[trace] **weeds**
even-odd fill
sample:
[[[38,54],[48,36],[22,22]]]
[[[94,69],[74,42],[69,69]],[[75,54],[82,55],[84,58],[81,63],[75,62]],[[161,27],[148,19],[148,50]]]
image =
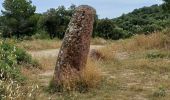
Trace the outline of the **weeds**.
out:
[[[14,80],[9,77],[4,77],[0,79],[0,99],[3,100],[18,100],[29,99],[33,100],[31,99],[35,99],[38,93],[37,93],[39,86],[35,84],[34,84],[31,86],[22,86],[22,84]],[[5,73],[1,71],[1,76],[4,76]]]
[[[51,85],[50,90],[51,94],[47,91],[41,91],[41,94],[45,94],[43,98],[39,97],[37,99],[47,100],[46,97],[50,96],[50,99],[57,99],[61,100],[66,99],[74,99],[81,100],[92,99],[96,100],[111,99],[116,99],[125,100],[123,99],[132,100],[143,100],[147,99],[160,100],[169,100],[170,96],[168,93],[170,89],[168,83],[170,82],[169,77],[170,68],[169,55],[169,38],[167,34],[159,33],[148,35],[141,35],[135,36],[130,39],[120,40],[114,42],[98,50],[95,50],[101,59],[98,60],[94,59],[89,59],[87,63],[87,67],[81,72],[83,73],[75,77],[75,73],[71,76],[70,74],[66,74],[66,80],[63,81],[63,84],[56,87],[56,85]],[[56,58],[51,56],[44,58],[38,58],[42,65],[45,70],[53,70],[54,67],[50,66],[55,66],[55,62]],[[116,55],[120,58],[128,53],[127,59],[115,59]],[[161,83],[162,84],[167,87],[159,87]],[[34,93],[31,95],[34,100],[37,96],[33,96]],[[0,89],[0,93],[3,93],[4,89]],[[48,79],[52,77],[49,75]],[[45,80],[48,77],[44,77]],[[57,93],[56,91],[61,91]],[[55,91],[51,90],[56,89]],[[26,95],[29,96],[29,94]]]
[[[37,39],[39,40],[26,41],[22,41],[17,43],[17,46],[26,50],[31,51],[41,50],[48,49],[55,49],[60,47],[61,45],[61,41],[57,39],[52,40],[48,40],[48,39],[43,40]]]
[[[111,47],[113,46],[105,46],[107,47],[96,50],[92,50],[90,56],[90,57],[95,59],[98,60],[105,60],[105,61],[109,60],[113,60],[115,57],[115,52],[116,52],[114,48]]]
[[[169,44],[170,46],[170,37],[165,34],[161,33],[152,33],[154,34],[146,35],[139,35],[135,36],[130,39],[127,40],[123,42],[123,46],[122,46],[124,50],[131,51],[145,50],[154,49],[170,49]]]
[[[96,88],[100,84],[101,78],[101,72],[98,67],[97,69],[97,65],[96,63],[91,61],[92,60],[88,60],[88,63],[85,69],[84,69],[79,73],[75,73],[75,71],[70,72],[70,68],[69,70],[65,70],[62,75],[63,75],[62,78],[63,79],[60,83],[59,85],[55,84],[55,82],[53,81],[51,81],[50,86],[50,90],[52,90],[52,92],[58,91],[59,92],[68,92],[73,91],[86,92],[90,90],[92,88]]]
[[[0,99],[5,100],[22,100],[27,98],[32,99],[33,99],[37,96],[35,96],[37,93],[38,85],[34,85],[34,84],[30,86],[27,86],[26,78],[21,72],[21,67],[25,67],[29,68],[28,67],[24,65],[29,64],[35,68],[33,61],[35,61],[23,50],[18,48],[12,44],[9,43],[5,41],[2,41],[0,45]]]
[[[153,94],[154,97],[165,97],[166,95],[166,89],[163,87],[159,87]]]
[[[102,38],[92,38],[91,40],[91,44],[94,45],[105,45],[109,43],[109,41]]]

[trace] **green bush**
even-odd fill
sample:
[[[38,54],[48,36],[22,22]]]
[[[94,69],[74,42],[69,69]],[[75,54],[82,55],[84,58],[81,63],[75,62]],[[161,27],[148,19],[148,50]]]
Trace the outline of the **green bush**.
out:
[[[3,41],[0,45],[0,70],[1,74],[4,73],[3,76],[0,76],[0,79],[10,77],[13,79],[18,80],[16,81],[20,81],[24,79],[23,76],[22,77],[18,66],[17,65],[17,57],[15,53],[16,51],[16,47],[12,45],[8,44],[4,42]]]
[[[3,40],[0,44],[0,69],[1,73],[4,72],[4,76],[0,76],[0,79],[5,77],[9,77],[16,80],[21,81],[25,78],[21,75],[20,71],[20,67],[18,66],[22,66],[21,65],[28,68],[33,67],[38,67],[38,63],[34,60],[31,58],[32,57],[25,52],[27,51],[25,51],[14,46],[14,45],[4,41]]]
[[[32,59],[31,55],[27,54],[26,51],[25,51],[22,49],[17,48],[15,54],[16,54],[17,64],[19,64],[19,65],[23,64],[27,67],[38,67],[39,66],[37,61]]]
[[[33,85],[31,86],[32,88],[25,86],[27,82],[26,79],[26,78],[21,72],[21,67],[27,67],[28,69],[28,66],[25,66],[28,64],[34,67],[38,63],[33,60],[32,60],[31,56],[27,54],[24,50],[18,48],[11,43],[9,42],[4,41],[0,42],[0,100],[22,100],[25,98],[32,100],[36,94],[37,93],[36,89],[39,87],[36,85],[35,86]],[[32,96],[29,95],[32,94]],[[24,83],[24,87],[23,85]]]

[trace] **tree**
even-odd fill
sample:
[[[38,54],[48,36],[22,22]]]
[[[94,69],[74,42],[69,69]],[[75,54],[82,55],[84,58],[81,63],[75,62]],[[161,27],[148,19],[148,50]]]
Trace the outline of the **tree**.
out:
[[[96,32],[97,30],[97,36],[102,37],[107,39],[111,39],[113,32],[113,28],[114,30],[115,26],[112,20],[110,20],[107,18],[105,19],[99,20],[99,23],[98,21]]]
[[[94,19],[93,30],[92,36],[93,38],[98,36],[97,31],[97,29],[98,19],[99,21],[97,13],[95,17],[94,15]]]
[[[75,9],[75,5],[73,5],[67,10],[64,6],[60,6],[56,9],[51,9],[49,10],[45,13],[43,15],[40,20],[39,26],[45,29],[49,34],[51,39],[55,37],[57,37],[61,39],[63,38],[67,27],[72,15],[73,14]]]
[[[3,18],[4,17],[0,16],[0,34],[1,36],[2,28],[2,24]]]
[[[162,0],[164,1],[163,8],[165,10],[169,12],[170,12],[170,0]]]
[[[45,29],[49,34],[51,39],[54,37],[55,37],[56,29],[56,27],[59,22],[58,18],[57,18],[55,9],[51,9],[49,10],[45,13],[43,15],[40,19],[39,26]]]
[[[3,11],[1,11],[3,16],[4,16],[3,25],[3,35],[8,37],[12,36],[16,36],[18,37],[26,35],[31,35],[30,32],[31,34],[34,30],[36,25],[36,23],[32,21],[36,18],[34,16],[33,18],[36,8],[36,7],[30,4],[33,3],[29,0],[5,0],[3,4],[3,6],[5,10]]]
[[[130,36],[134,34],[146,34],[151,33],[156,31],[160,31],[170,26],[169,21],[170,17],[170,13],[166,12],[165,13],[163,9],[162,8],[163,5],[153,5],[149,7],[145,7],[137,9],[136,9],[130,13],[126,14],[124,14],[121,16],[117,18],[113,19],[113,23],[118,27],[124,30],[125,33],[126,31],[129,35]],[[169,5],[168,7],[170,7]]]

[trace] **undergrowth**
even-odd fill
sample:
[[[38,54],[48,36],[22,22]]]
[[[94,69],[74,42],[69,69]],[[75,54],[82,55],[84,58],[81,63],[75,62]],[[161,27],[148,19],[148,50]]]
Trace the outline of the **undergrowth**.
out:
[[[30,87],[24,87],[24,84],[26,84],[26,78],[21,72],[21,67],[28,68],[28,69],[32,67],[36,68],[39,66],[37,62],[30,57],[32,56],[29,55],[23,50],[17,47],[10,43],[5,41],[1,41],[0,46],[0,99],[5,100],[15,100],[20,99],[20,100],[28,97],[32,98],[32,96],[31,96],[34,91],[38,86],[34,86],[35,88],[30,89]]]

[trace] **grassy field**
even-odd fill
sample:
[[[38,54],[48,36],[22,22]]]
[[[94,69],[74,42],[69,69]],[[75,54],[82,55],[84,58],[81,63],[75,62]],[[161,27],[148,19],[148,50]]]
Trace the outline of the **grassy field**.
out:
[[[45,85],[42,84],[42,81],[37,82],[40,86],[40,95],[36,99],[47,100],[47,98],[54,100],[88,100],[86,99],[95,100],[152,100],[168,100],[170,97],[170,66],[170,40],[168,36],[161,33],[155,33],[148,36],[143,35],[135,36],[129,39],[110,42],[105,44],[103,48],[97,49],[96,52],[100,54],[99,57],[100,59],[88,58],[92,60],[89,60],[87,65],[91,68],[86,74],[94,72],[97,70],[101,73],[94,73],[102,78],[97,78],[98,85],[94,88],[90,88],[86,93],[80,93],[76,91],[67,92],[59,93],[48,93],[47,88],[48,82],[51,78],[53,73],[51,73],[45,77],[43,76],[44,79],[47,84]],[[38,56],[36,59],[41,63],[43,67],[43,71],[39,71],[38,73],[44,73],[48,71],[53,71],[55,65],[56,57],[42,57]],[[90,76],[85,76],[90,78],[93,74]],[[35,80],[39,80],[40,76]],[[96,44],[101,44],[100,42]]]
[[[35,69],[29,70],[23,68],[22,73],[29,78],[29,83],[38,84],[39,88],[36,91],[36,95],[34,95],[34,100],[88,100],[134,100],[168,100],[170,97],[170,52],[170,38],[167,34],[159,33],[155,33],[147,36],[141,35],[135,36],[129,39],[114,41],[106,41],[102,39],[93,39],[91,44],[99,45],[103,45],[103,47],[95,49],[95,53],[98,55],[97,58],[93,55],[89,56],[88,64],[87,65],[87,69],[84,74],[84,79],[90,87],[85,93],[81,93],[77,91],[73,91],[56,93],[49,93],[48,86],[53,74],[54,69],[57,55],[55,56],[33,56],[41,65],[41,69]],[[55,49],[60,47],[61,41],[51,40],[37,40],[33,41],[27,41],[19,42],[17,46],[24,48],[28,51],[35,51],[39,52],[39,50],[44,50]]]
[[[19,47],[24,49],[28,51],[36,51],[50,49],[56,49],[60,48],[62,41],[63,40],[56,39],[50,40],[52,39],[40,39],[28,40],[24,40],[20,41],[22,40],[11,39],[7,39],[8,42],[15,44]],[[112,42],[112,40],[105,40],[101,38],[95,38],[91,40],[91,45],[104,45],[108,44]],[[1,38],[0,40],[1,42]]]

